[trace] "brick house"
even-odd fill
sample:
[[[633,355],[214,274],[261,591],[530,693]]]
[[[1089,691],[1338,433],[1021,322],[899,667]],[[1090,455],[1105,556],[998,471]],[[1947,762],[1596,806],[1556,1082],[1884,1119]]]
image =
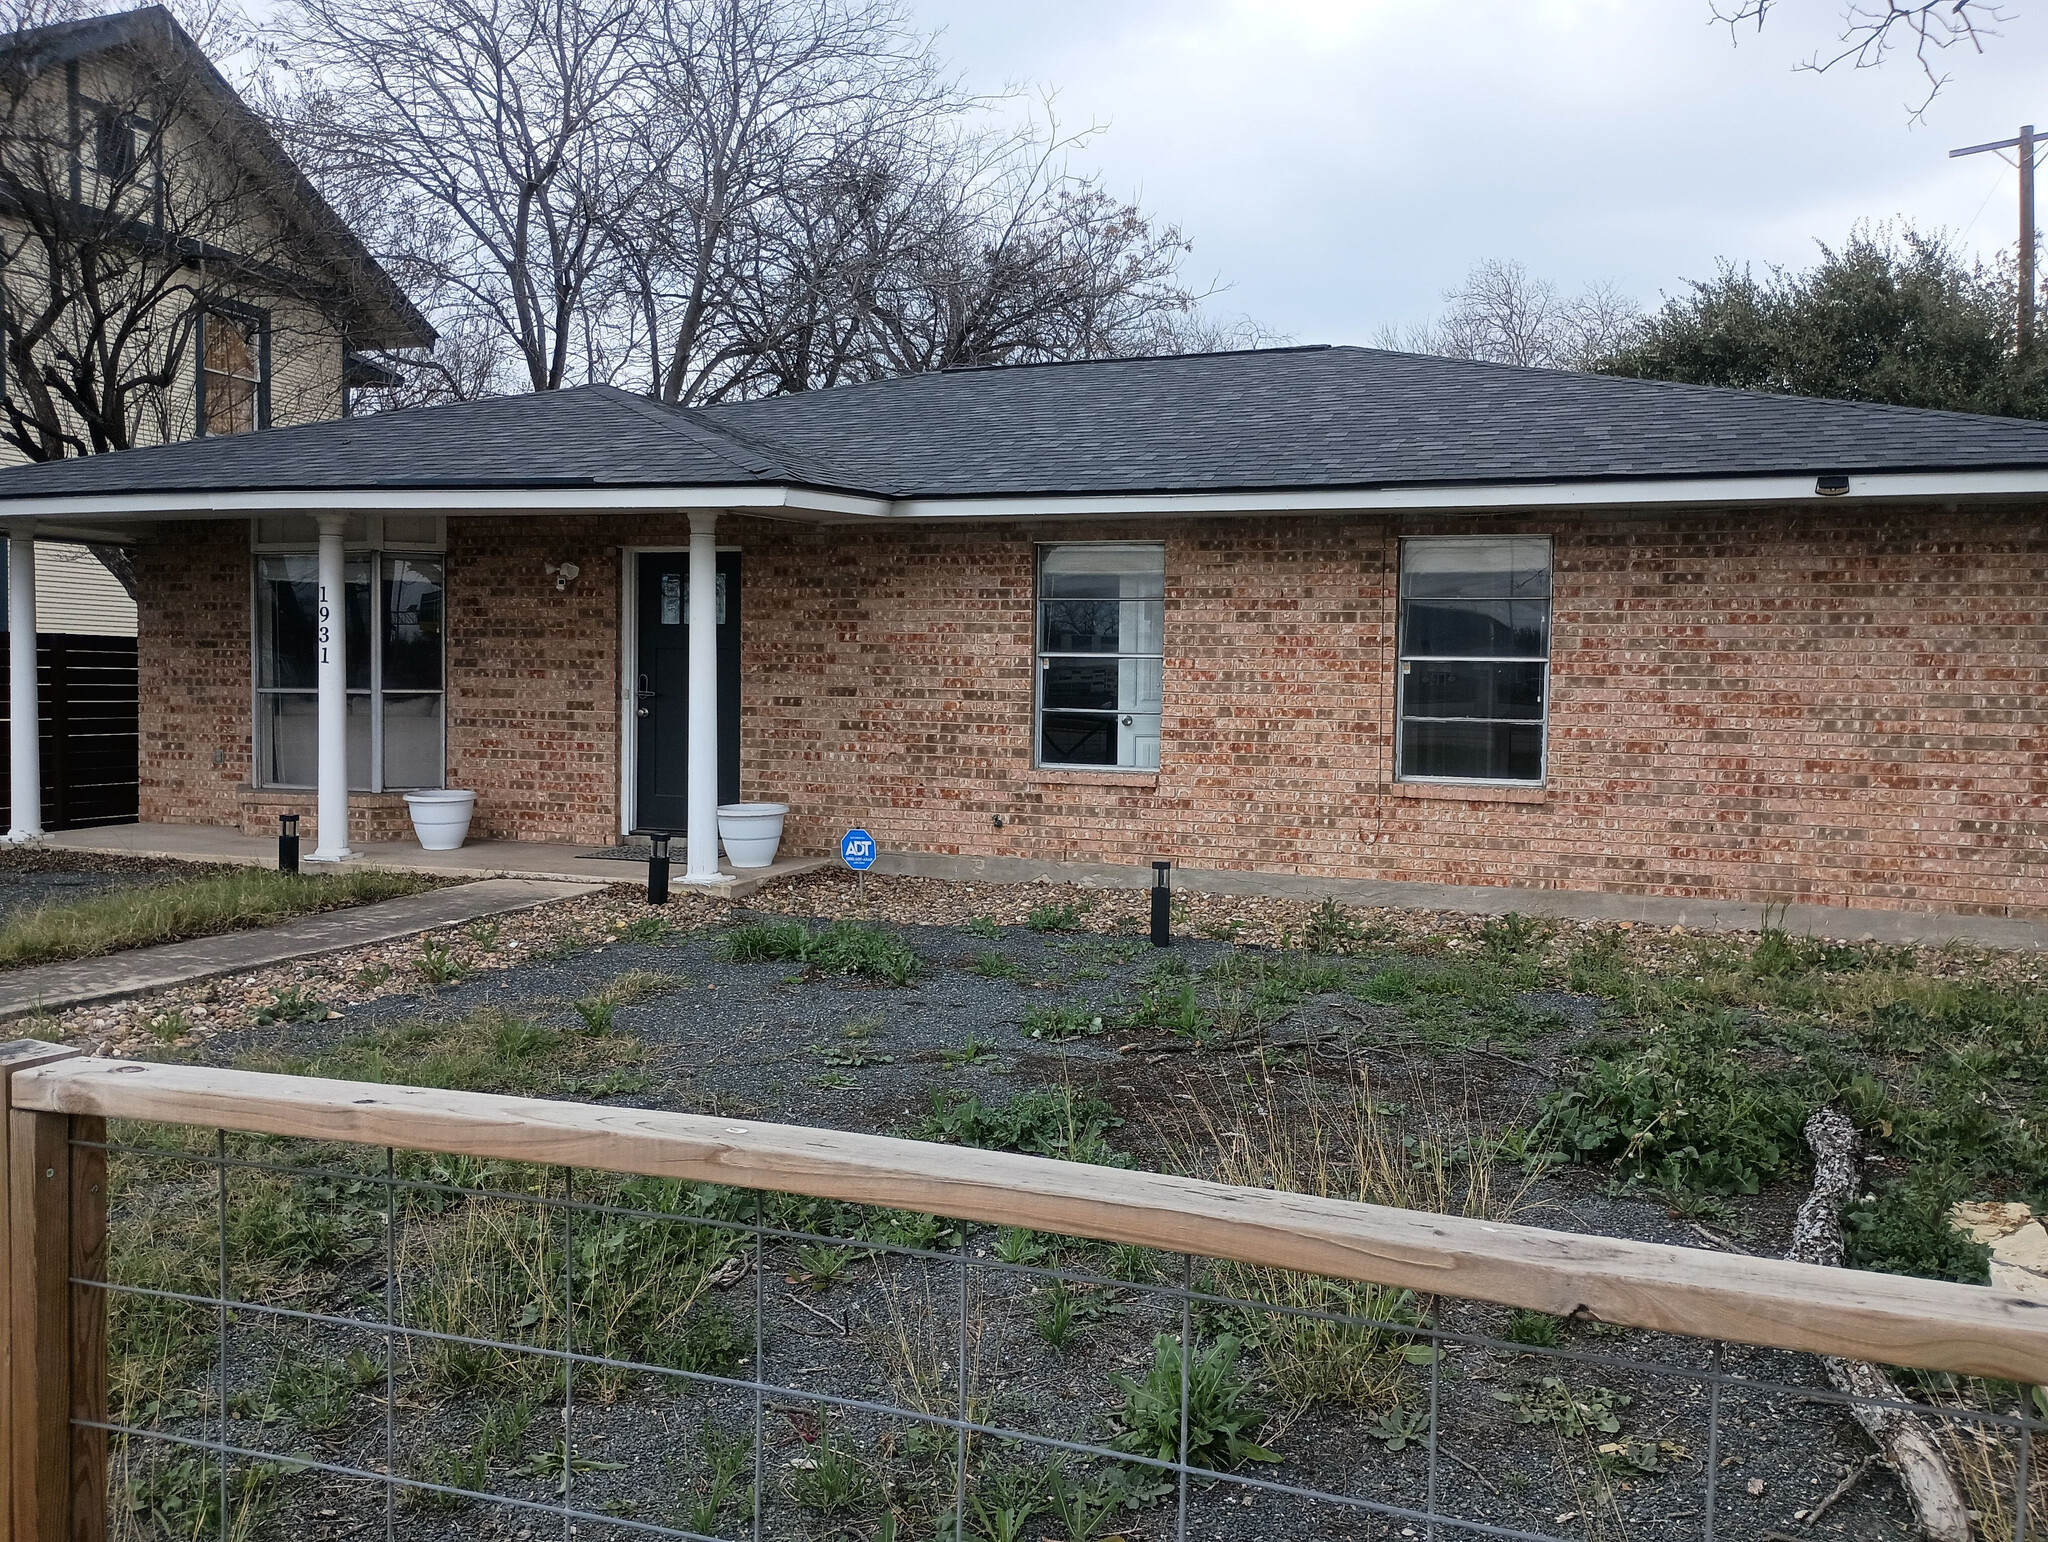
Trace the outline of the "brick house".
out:
[[[1004,875],[1178,862],[1239,871],[2043,917],[2048,424],[1750,394],[1340,348],[962,371],[707,409],[672,409],[604,386],[391,414],[0,472],[0,518],[132,541],[139,592],[145,821],[269,827],[278,808],[321,808],[323,853],[403,832],[402,788],[475,788],[476,835],[600,845],[640,828],[689,829],[693,876],[712,878],[711,806],[742,797],[790,804],[785,849],[824,853],[856,823],[918,871]],[[348,596],[341,646],[314,660],[316,584]],[[690,597],[715,594],[711,628]]]

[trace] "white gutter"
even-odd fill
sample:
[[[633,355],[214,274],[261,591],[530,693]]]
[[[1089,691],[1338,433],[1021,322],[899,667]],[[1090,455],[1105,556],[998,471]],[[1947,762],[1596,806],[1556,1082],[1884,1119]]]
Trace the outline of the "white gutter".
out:
[[[0,495],[0,516],[42,517],[67,522],[82,520],[235,517],[265,514],[340,512],[471,513],[512,514],[675,512],[714,509],[833,518],[877,517],[889,512],[889,500],[778,485],[731,486],[506,488],[337,488],[288,491],[233,491],[111,494],[10,498]]]
[[[405,512],[460,514],[638,513],[725,510],[830,522],[874,520],[936,521],[1400,512],[1482,512],[1494,510],[1707,505],[1779,505],[1815,502],[2048,497],[2048,469],[1852,474],[1847,494],[1819,495],[1813,474],[1364,489],[886,499],[782,485],[641,487],[372,489],[131,494],[0,499],[0,516],[59,521],[231,517],[278,513]]]
[[[891,517],[911,519],[990,519],[1071,516],[1186,516],[1276,513],[1414,512],[1696,504],[1772,504],[1842,500],[1982,498],[2048,495],[2048,470],[1852,474],[1848,494],[1817,494],[1814,475],[1613,481],[1190,494],[1101,495],[893,500],[887,509]]]

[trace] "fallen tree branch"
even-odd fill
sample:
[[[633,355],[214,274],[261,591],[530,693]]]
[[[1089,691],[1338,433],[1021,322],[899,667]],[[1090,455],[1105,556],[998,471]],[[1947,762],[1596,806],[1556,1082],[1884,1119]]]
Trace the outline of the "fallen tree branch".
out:
[[[1886,1370],[1871,1363],[1824,1357],[1822,1362],[1833,1387],[1856,1400],[1849,1410],[1894,1469],[1911,1502],[1918,1524],[1931,1542],[1970,1542],[1968,1511],[1950,1467],[1922,1419],[1901,1409],[1871,1406],[1862,1400],[1901,1402],[1908,1400]],[[1852,1123],[1836,1109],[1818,1110],[1806,1123],[1805,1134],[1816,1164],[1813,1185],[1798,1214],[1787,1260],[1840,1267],[1844,1250],[1840,1213],[1856,1188],[1856,1136]]]

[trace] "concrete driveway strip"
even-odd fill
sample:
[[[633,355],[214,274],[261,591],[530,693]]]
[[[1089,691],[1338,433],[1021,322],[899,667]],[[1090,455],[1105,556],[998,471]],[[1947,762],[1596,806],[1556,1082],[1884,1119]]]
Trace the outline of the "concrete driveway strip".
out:
[[[0,973],[0,1021],[37,1012],[129,997],[197,981],[402,938],[435,929],[517,911],[592,892],[589,883],[499,877],[306,917],[273,926]]]

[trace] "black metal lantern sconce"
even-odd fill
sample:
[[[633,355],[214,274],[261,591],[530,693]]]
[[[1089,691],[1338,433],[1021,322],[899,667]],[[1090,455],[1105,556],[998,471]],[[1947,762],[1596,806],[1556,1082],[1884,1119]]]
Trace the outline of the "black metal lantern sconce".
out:
[[[295,813],[284,813],[279,815],[278,858],[277,865],[280,872],[296,874],[300,871],[300,839],[298,827],[301,816]]]

